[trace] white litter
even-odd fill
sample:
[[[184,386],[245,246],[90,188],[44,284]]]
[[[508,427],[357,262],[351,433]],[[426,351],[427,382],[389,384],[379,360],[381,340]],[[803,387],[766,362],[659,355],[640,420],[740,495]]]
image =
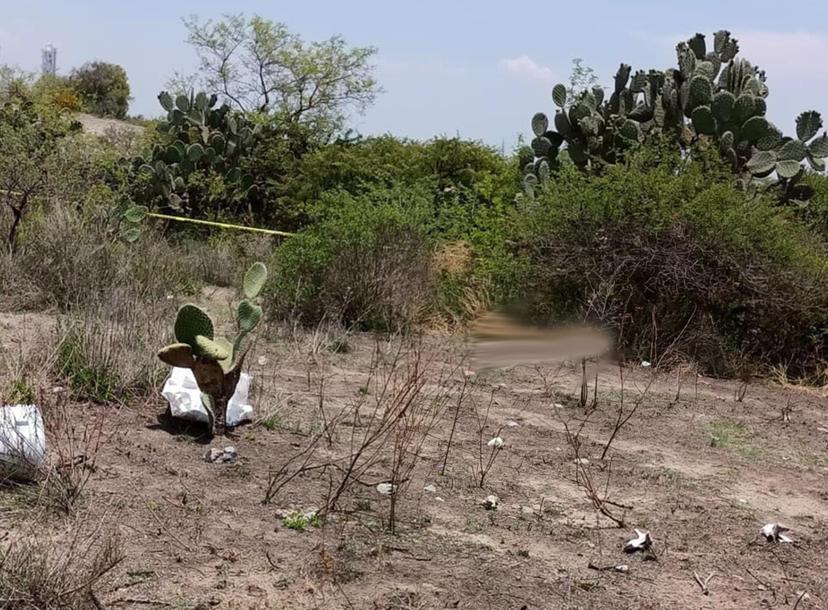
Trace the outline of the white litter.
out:
[[[431,493],[436,493],[437,489],[435,485],[431,484],[424,487],[424,491]]]
[[[383,495],[391,495],[395,488],[394,484],[388,483],[379,483],[376,487],[377,492]]]
[[[626,542],[623,548],[624,552],[631,553],[638,551],[645,551],[651,547],[653,542],[649,532],[642,532],[641,530],[635,529],[636,537]]]
[[[498,448],[502,448],[504,445],[504,440],[500,437],[499,436],[491,439],[487,444],[490,447]]]
[[[651,362],[645,360],[641,362],[641,367],[646,368],[652,367],[651,366]]]
[[[222,449],[214,448],[208,449],[204,457],[206,462],[215,463],[230,463],[235,462],[238,456],[237,450],[233,446],[229,446]]]
[[[483,500],[482,505],[488,510],[496,510],[498,507],[500,501],[497,495],[489,495]]]
[[[208,412],[202,404],[201,393],[191,369],[178,367],[173,367],[170,374],[161,391],[162,396],[168,401],[172,417],[184,420],[208,424],[209,420]],[[251,378],[247,373],[241,373],[236,389],[227,406],[226,421],[228,426],[233,427],[251,419],[253,408],[248,402],[248,396]]]
[[[791,530],[788,528],[778,523],[767,523],[759,532],[765,537],[768,542],[774,542],[791,543],[794,541],[783,533]]]
[[[26,477],[31,476],[32,472],[44,462],[46,450],[46,440],[42,416],[36,405],[4,405],[0,414],[0,471],[5,476],[15,476]]]

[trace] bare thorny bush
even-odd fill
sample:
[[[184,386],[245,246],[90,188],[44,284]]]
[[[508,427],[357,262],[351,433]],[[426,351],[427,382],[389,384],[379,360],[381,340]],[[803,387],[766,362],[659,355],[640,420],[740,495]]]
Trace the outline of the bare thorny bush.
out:
[[[283,489],[298,477],[316,476],[324,481],[326,490],[318,514],[324,518],[338,511],[347,511],[344,501],[351,496],[355,487],[380,488],[388,498],[388,516],[384,524],[391,533],[397,529],[399,503],[410,486],[417,464],[425,457],[426,445],[447,408],[453,392],[452,388],[459,366],[448,366],[439,371],[435,380],[429,376],[439,368],[434,351],[426,351],[421,338],[384,343],[378,342],[374,351],[365,384],[356,399],[333,414],[324,416],[322,428],[310,438],[302,449],[270,474],[264,502],[272,502]]]
[[[5,610],[80,610],[103,607],[94,590],[124,558],[118,536],[104,527],[102,520],[90,529],[88,516],[84,515],[64,525],[54,532],[48,532],[43,522],[31,522],[24,531],[18,531],[10,542],[0,543],[0,599]]]

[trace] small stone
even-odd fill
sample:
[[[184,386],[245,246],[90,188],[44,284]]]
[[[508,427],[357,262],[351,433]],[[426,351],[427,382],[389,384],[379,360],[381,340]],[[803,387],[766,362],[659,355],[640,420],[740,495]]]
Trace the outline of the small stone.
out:
[[[435,501],[442,502],[446,501],[443,498],[439,497],[435,497]]]
[[[257,362],[259,366],[263,366],[267,364],[267,358],[264,356],[260,356],[257,360]]]
[[[487,444],[490,447],[498,448],[498,449],[503,447],[504,445],[504,440],[500,437],[499,436],[491,439]]]
[[[507,421],[506,424],[507,427],[519,427],[520,424],[514,421]]]
[[[204,457],[205,461],[212,463],[231,463],[237,460],[238,454],[234,446],[228,446],[223,449],[211,448],[206,451]]]
[[[565,408],[565,405],[564,405],[560,403],[554,403],[552,408],[561,409]]]
[[[495,495],[489,495],[483,500],[482,505],[488,510],[497,510],[499,503],[499,498]]]
[[[432,484],[424,486],[424,491],[432,493],[435,493],[437,490],[436,486]]]

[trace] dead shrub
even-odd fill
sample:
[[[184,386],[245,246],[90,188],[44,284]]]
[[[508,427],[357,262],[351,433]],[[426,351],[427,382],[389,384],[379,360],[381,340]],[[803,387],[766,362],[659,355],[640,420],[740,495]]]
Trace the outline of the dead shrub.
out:
[[[84,610],[94,607],[101,607],[94,590],[103,578],[123,560],[119,539],[113,533],[85,527],[79,518],[58,535],[51,536],[43,532],[42,524],[30,524],[31,531],[19,533],[15,540],[0,549],[0,598],[6,610]]]
[[[627,356],[656,362],[668,350],[673,357],[696,361],[709,373],[729,376],[741,373],[750,362],[769,363],[784,362],[802,370],[822,357],[820,348],[811,339],[824,315],[828,294],[820,277],[800,268],[785,268],[757,254],[748,255],[722,244],[703,243],[687,225],[677,224],[658,235],[637,226],[620,224],[597,231],[589,241],[551,239],[538,242],[535,250],[537,275],[533,287],[545,305],[565,309],[574,304],[581,315],[617,329],[619,350]],[[572,299],[572,304],[561,303],[562,297]]]

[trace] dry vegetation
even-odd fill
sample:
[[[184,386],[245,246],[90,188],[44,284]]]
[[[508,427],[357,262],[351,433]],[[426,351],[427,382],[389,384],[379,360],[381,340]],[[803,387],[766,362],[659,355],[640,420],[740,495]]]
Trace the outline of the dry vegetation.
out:
[[[700,377],[687,367],[665,370],[605,364],[587,367],[587,400],[581,399],[584,376],[579,364],[470,375],[464,370],[462,338],[361,335],[328,326],[305,332],[279,325],[268,327],[251,358],[257,420],[234,431],[240,461],[227,465],[206,464],[204,431],[172,425],[146,374],[158,328],[111,306],[105,319],[126,322],[134,357],[114,365],[112,341],[90,342],[88,357],[116,375],[123,400],[101,404],[88,402],[57,365],[66,334],[63,324],[50,314],[3,314],[4,389],[30,387],[47,416],[50,459],[37,483],[8,483],[2,490],[4,540],[0,590],[8,608],[525,608],[825,607],[828,602],[822,559],[828,543],[825,533],[828,424],[821,392],[790,386],[745,385]],[[791,527],[794,544],[770,544],[757,537],[759,527],[773,520]],[[627,555],[621,549],[634,528],[650,531],[655,542],[651,553]],[[200,293],[211,312],[228,317],[226,289],[206,288]],[[495,511],[482,504],[493,493],[500,501]],[[499,435],[503,448],[488,442]]]

